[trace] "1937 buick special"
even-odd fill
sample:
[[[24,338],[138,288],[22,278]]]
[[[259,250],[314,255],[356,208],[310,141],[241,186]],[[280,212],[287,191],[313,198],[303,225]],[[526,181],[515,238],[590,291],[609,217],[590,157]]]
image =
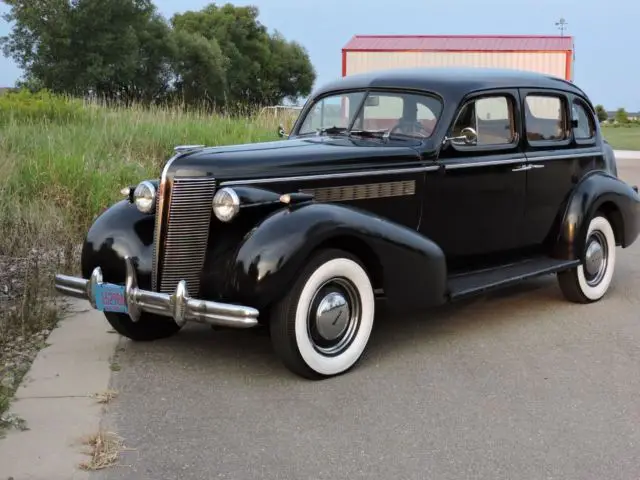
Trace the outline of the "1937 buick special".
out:
[[[342,78],[316,91],[303,108],[288,138],[266,143],[212,147],[196,146],[178,147],[159,177],[124,190],[127,197],[104,212],[89,230],[82,252],[82,278],[56,274],[55,287],[65,294],[88,299],[121,335],[140,342],[175,335],[188,320],[230,327],[268,326],[275,351],[290,370],[306,378],[322,378],[346,372],[359,360],[369,340],[375,316],[376,297],[384,297],[390,307],[405,310],[431,307],[543,274],[556,274],[564,296],[572,302],[589,303],[603,298],[615,273],[616,247],[629,247],[640,231],[640,199],[636,189],[618,178],[613,149],[604,140],[592,105],[585,93],[571,82],[535,73],[476,69],[417,69],[378,72]]]

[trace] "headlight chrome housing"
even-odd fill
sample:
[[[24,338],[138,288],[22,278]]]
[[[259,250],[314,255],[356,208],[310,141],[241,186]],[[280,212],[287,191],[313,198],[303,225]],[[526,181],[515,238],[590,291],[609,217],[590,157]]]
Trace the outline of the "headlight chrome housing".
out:
[[[156,196],[157,194],[155,186],[149,181],[143,181],[136,186],[133,196],[133,201],[140,212],[145,213],[150,213],[154,212],[156,204]]]
[[[214,213],[219,220],[223,222],[229,222],[239,213],[240,207],[240,199],[236,192],[231,188],[226,187],[218,190],[214,196],[212,204]]]

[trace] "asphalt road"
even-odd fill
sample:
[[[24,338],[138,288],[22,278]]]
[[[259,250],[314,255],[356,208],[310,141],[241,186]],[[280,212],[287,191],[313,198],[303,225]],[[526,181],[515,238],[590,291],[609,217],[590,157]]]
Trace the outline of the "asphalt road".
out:
[[[321,382],[309,382],[293,376],[276,360],[267,337],[247,331],[215,332],[206,327],[190,326],[172,339],[149,344],[123,342],[118,361],[123,370],[114,374],[113,385],[121,394],[106,414],[105,425],[120,434],[132,450],[123,455],[123,466],[99,473],[98,479],[271,479],[440,479],[579,479],[636,480],[640,474],[640,244],[619,251],[614,282],[605,300],[583,307],[564,301],[552,275],[502,293],[437,310],[417,318],[383,317],[378,320],[368,352],[356,368],[346,375]],[[620,160],[620,175],[626,180],[640,185],[640,161]]]

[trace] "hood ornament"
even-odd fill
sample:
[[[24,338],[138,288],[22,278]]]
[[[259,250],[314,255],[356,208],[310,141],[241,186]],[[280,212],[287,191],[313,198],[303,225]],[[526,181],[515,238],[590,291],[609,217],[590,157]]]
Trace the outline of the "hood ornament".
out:
[[[189,151],[205,148],[205,145],[180,145],[174,147],[174,152],[179,153],[183,153]]]

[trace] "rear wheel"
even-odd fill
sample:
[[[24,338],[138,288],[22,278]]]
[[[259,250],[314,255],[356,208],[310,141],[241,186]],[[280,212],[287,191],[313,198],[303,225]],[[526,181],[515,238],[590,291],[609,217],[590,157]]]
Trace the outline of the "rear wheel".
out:
[[[355,365],[365,350],[373,327],[375,308],[373,288],[367,272],[355,257],[343,251],[331,249],[322,251],[313,257],[301,273],[286,296],[274,306],[270,323],[271,339],[276,352],[286,367],[303,378],[316,379],[337,375],[345,372]]]
[[[585,240],[584,263],[568,271],[559,273],[558,278],[560,288],[567,300],[578,303],[590,303],[600,300],[607,292],[613,278],[616,256],[616,245],[614,231],[608,219],[601,215],[597,215],[590,222]]]
[[[120,334],[134,341],[150,341],[157,340],[169,337],[177,333],[181,328],[172,318],[150,314],[143,312],[140,317],[139,321],[133,322],[129,316],[125,314],[109,312],[104,313],[110,325]]]

